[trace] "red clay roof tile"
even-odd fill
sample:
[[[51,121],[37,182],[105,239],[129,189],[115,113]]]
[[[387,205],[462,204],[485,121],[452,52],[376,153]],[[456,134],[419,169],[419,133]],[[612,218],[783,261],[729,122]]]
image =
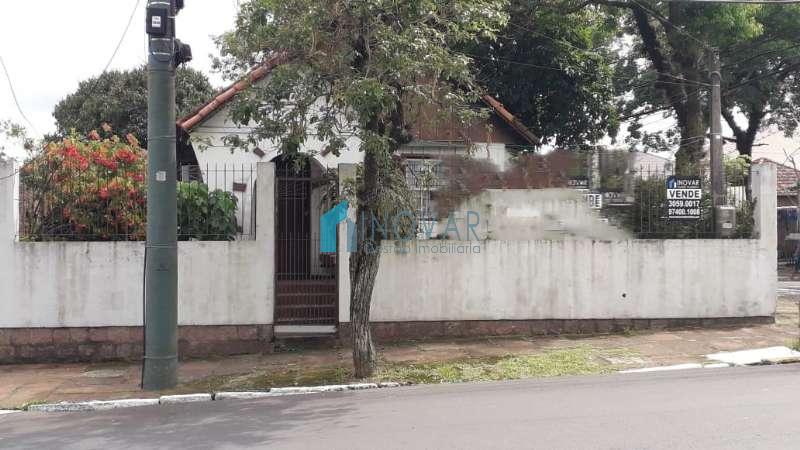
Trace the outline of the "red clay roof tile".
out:
[[[234,97],[254,83],[264,78],[271,72],[273,68],[287,61],[285,53],[280,53],[273,56],[261,65],[253,70],[245,77],[219,92],[212,100],[196,109],[196,110],[177,122],[178,126],[188,132],[200,124],[229,102]],[[483,95],[482,100],[493,109],[498,116],[520,135],[523,139],[531,144],[536,145],[540,144],[540,139],[520,122],[516,118],[512,113],[507,110],[503,104],[490,95]]]
[[[761,163],[770,163],[776,165],[777,191],[778,195],[796,194],[797,180],[797,176],[793,167],[783,164],[781,164],[767,158],[759,158],[753,161],[754,164]]]

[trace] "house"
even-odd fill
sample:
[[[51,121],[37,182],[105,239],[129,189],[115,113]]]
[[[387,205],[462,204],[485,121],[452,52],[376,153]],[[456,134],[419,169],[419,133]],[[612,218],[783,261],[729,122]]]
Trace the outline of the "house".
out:
[[[765,164],[753,166],[750,177],[757,239],[632,239],[595,226],[576,189],[487,189],[465,209],[491,221],[484,234],[443,239],[422,238],[400,244],[400,251],[382,252],[370,305],[370,323],[376,340],[507,335],[546,335],[556,333],[603,333],[636,329],[774,322],[776,237],[775,167]],[[309,144],[314,157],[298,167],[280,156],[273,142],[261,142],[249,153],[227,145],[223,136],[251,134],[252,128],[230,122],[229,101],[253,83],[268,82],[275,60],[258,68],[179,122],[179,153],[200,164],[200,173],[180,169],[182,178],[201,178],[208,186],[233,192],[239,200],[238,224],[249,238],[232,241],[182,241],[177,244],[178,346],[181,357],[262,352],[275,336],[336,334],[346,342],[353,329],[349,316],[351,295],[347,225],[338,225],[336,253],[320,252],[320,210],[337,179],[352,179],[361,156],[356,140],[339,156],[324,153],[319,142]],[[0,286],[5,287],[0,309],[0,335],[10,345],[0,346],[0,363],[125,359],[140,357],[143,345],[143,262],[147,249],[146,242],[18,241],[14,222],[16,167],[0,161]],[[417,191],[420,211],[424,214],[434,200],[422,179],[442,175],[438,169],[448,155],[471,155],[459,161],[503,171],[516,148],[533,146],[539,141],[492,97],[483,98],[494,114],[465,130],[449,124],[420,123],[413,131],[417,139],[400,150],[411,186]],[[474,181],[465,171],[450,179]],[[540,172],[521,167],[538,179]]]
[[[621,175],[628,173],[636,177],[640,177],[646,179],[652,176],[662,176],[667,173],[671,173],[674,168],[674,159],[665,157],[651,152],[633,152],[623,149],[604,149],[599,152],[598,163],[601,175]]]
[[[800,175],[800,167],[799,165],[797,173],[794,168],[789,165],[779,163],[773,160],[763,157],[753,160],[753,164],[773,164],[776,168],[776,172],[777,184],[776,182],[778,209],[787,207],[796,208],[797,204],[797,188]]]
[[[341,164],[359,164],[363,158],[357,137],[346,139],[346,147],[337,155],[327,151],[323,142],[311,139],[303,150],[312,156],[309,163],[302,167],[280,155],[278,145],[271,141],[263,141],[249,151],[231,145],[225,137],[236,136],[244,139],[252,133],[254,127],[236,125],[231,118],[231,101],[251,85],[269,82],[270,73],[282,60],[273,58],[251,71],[244,79],[225,88],[212,99],[178,122],[181,133],[189,138],[182,141],[195,154],[203,179],[216,178],[220,170],[225,173],[224,189],[235,194],[242,209],[239,217],[242,233],[247,236],[255,227],[255,195],[257,180],[252,169],[258,162],[274,162],[276,169],[275,236],[276,326],[310,325],[331,326],[336,322],[337,286],[338,273],[336,259],[320,251],[320,217],[327,205],[328,193],[336,179],[332,175]],[[424,220],[434,221],[430,183],[421,179],[433,176],[433,185],[442,182],[442,159],[456,155],[467,155],[488,161],[499,171],[506,170],[514,150],[539,144],[539,139],[497,100],[487,95],[482,99],[491,111],[491,115],[464,128],[448,121],[435,121],[424,109],[411,129],[414,140],[400,149],[399,156],[403,159],[407,179],[412,190],[418,217]],[[314,303],[313,307],[302,309],[295,305]]]
[[[797,241],[793,240],[788,240],[789,235],[798,233],[797,222],[797,212],[798,178],[800,172],[796,172],[794,168],[785,164],[781,164],[767,158],[762,157],[753,161],[754,164],[769,164],[774,166],[776,172],[777,216],[777,233],[778,259],[782,260],[791,259],[795,252]]]
[[[419,180],[425,171],[437,171],[442,156],[470,154],[477,158],[491,161],[500,172],[507,168],[513,149],[528,148],[539,144],[539,139],[496,99],[486,94],[482,99],[492,112],[491,116],[462,130],[457,124],[433,120],[423,112],[412,130],[415,140],[401,149],[399,153],[404,160],[410,187],[416,193],[419,217],[430,215],[431,208],[430,190],[421,185]],[[249,73],[246,77],[222,90],[208,102],[178,121],[179,133],[184,138],[179,141],[179,150],[195,156],[201,172],[207,176],[221,170],[232,174],[225,189],[236,193],[241,204],[251,205],[254,179],[248,168],[259,162],[280,160],[277,143],[264,141],[251,151],[236,148],[225,141],[226,136],[248,137],[254,128],[233,123],[230,116],[230,101],[253,84],[267,82],[271,72],[280,62],[280,58],[272,58]],[[316,181],[330,169],[336,169],[338,165],[360,163],[363,159],[357,138],[352,137],[346,140],[346,148],[337,156],[325,150],[324,143],[310,139],[304,150],[313,155],[310,177]],[[252,223],[251,214],[243,214],[241,226],[244,234],[250,234]],[[318,220],[318,208],[312,208],[312,223]],[[317,204],[320,192],[312,192],[312,203]]]
[[[631,202],[634,187],[639,180],[646,180],[652,178],[664,177],[673,173],[674,169],[674,160],[648,152],[633,152],[623,149],[601,149],[595,153],[593,165],[596,169],[597,177],[593,176],[593,185],[605,193],[604,203],[609,204],[627,204]]]

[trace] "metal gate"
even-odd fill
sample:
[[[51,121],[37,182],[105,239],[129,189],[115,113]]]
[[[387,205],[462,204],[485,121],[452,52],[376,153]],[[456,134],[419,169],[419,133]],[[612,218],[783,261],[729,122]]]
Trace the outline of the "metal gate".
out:
[[[336,325],[338,316],[338,297],[336,259],[336,254],[322,254],[320,250],[319,221],[314,209],[319,210],[319,195],[315,195],[312,180],[312,169],[310,159],[299,160],[281,156],[276,161],[276,286],[275,325]]]

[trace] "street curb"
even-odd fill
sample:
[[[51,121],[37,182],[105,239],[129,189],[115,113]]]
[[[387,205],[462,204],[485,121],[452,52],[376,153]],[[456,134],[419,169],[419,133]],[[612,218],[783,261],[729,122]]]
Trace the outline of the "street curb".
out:
[[[800,363],[800,357],[794,356],[787,356],[785,357],[779,357],[763,359],[761,361],[745,364],[739,364],[726,362],[706,363],[690,363],[667,366],[660,366],[623,370],[617,372],[619,373],[644,373],[668,371],[680,370],[703,369],[709,369],[735,367],[749,367],[763,365],[777,365],[796,364]]]
[[[46,404],[32,405],[27,408],[27,411],[34,412],[68,412],[91,411],[103,411],[115,409],[145,406],[154,406],[159,404],[159,399],[154,398],[150,399],[132,399],[101,401],[96,400],[84,402],[64,402],[52,404]]]
[[[618,372],[623,374],[636,373],[646,373],[659,372],[683,370],[706,369],[712,369],[733,367],[733,365],[728,363],[687,363],[668,366],[660,366],[632,369],[622,370]]]
[[[796,356],[787,356],[785,357],[780,357],[763,359],[761,362],[762,365],[776,365],[791,364],[795,364],[800,363],[800,357]]]
[[[329,392],[339,392],[400,387],[411,383],[383,382],[381,383],[357,383],[353,384],[300,387],[273,388],[262,391],[249,391],[203,393],[162,396],[158,398],[140,399],[129,399],[101,401],[97,400],[81,402],[64,402],[49,404],[30,405],[25,410],[31,412],[42,412],[46,413],[67,412],[103,411],[115,409],[149,406],[195,403],[226,400],[247,400],[294,395],[315,394]],[[19,409],[11,412],[21,412]],[[8,412],[0,411],[3,415]]]
[[[159,398],[159,404],[177,404],[184,403],[207,402],[213,400],[213,395],[209,393],[201,393],[197,394],[175,395],[163,396]]]

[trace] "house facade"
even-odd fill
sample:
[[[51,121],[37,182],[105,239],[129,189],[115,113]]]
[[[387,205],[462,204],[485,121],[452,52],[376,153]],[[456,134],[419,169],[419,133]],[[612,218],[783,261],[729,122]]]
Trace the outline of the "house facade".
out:
[[[476,238],[468,235],[384,242],[372,298],[370,320],[377,340],[493,335],[543,335],[559,333],[601,333],[664,327],[731,325],[772,322],[776,303],[776,226],[775,167],[756,163],[749,181],[756,204],[754,236],[747,239],[634,239],[600,226],[576,189],[489,189],[471,198],[470,210],[480,213],[483,232]],[[227,146],[222,137],[234,134],[245,136],[253,129],[234,125],[229,119],[229,101],[252,83],[268,81],[270,68],[267,64],[219,94],[213,100],[179,122],[181,154],[200,164],[185,179],[202,179],[210,187],[220,187],[236,196],[242,214],[236,216],[243,238],[231,241],[182,241],[178,243],[178,346],[182,358],[267,351],[274,337],[334,333],[347,342],[351,298],[347,225],[338,224],[336,253],[320,250],[319,221],[333,177],[336,189],[355,177],[361,157],[356,140],[338,157],[323,152],[320,143],[310,145],[311,159],[296,166],[281,158],[274,143],[264,142],[247,152]],[[14,216],[17,180],[15,166],[0,162],[0,329],[0,363],[90,360],[137,359],[142,353],[144,242],[19,241]],[[419,192],[419,210],[425,212],[436,199],[419,179],[449,155],[468,155],[499,171],[505,169],[514,150],[537,142],[498,101],[483,98],[494,114],[466,131],[427,123],[415,128],[415,141],[401,149],[410,185]]]
[[[231,101],[251,85],[269,82],[271,71],[281,62],[275,57],[252,71],[242,80],[224,89],[208,102],[177,122],[196,161],[201,179],[216,178],[221,169],[231,177],[223,183],[224,189],[236,195],[243,212],[239,217],[242,235],[250,235],[255,226],[256,203],[254,194],[259,180],[247,169],[261,162],[275,163],[275,237],[276,331],[319,330],[332,331],[337,319],[340,272],[337,268],[337,258],[322,252],[320,246],[320,217],[329,206],[330,188],[337,183],[339,167],[358,165],[363,159],[358,137],[348,138],[344,149],[337,155],[327,151],[325,143],[311,137],[301,150],[311,157],[304,167],[297,167],[297,161],[283,158],[275,141],[260,141],[254,148],[243,149],[230,144],[232,136],[244,142],[251,134],[255,126],[237,124],[232,121]],[[465,156],[489,162],[496,171],[503,172],[509,165],[514,149],[529,148],[539,143],[538,138],[519,122],[499,101],[487,95],[482,98],[491,115],[463,128],[450,121],[438,120],[434,111],[421,111],[411,126],[413,141],[398,150],[413,197],[416,216],[428,227],[436,227],[435,200],[432,195],[443,178],[442,159],[456,156]]]

